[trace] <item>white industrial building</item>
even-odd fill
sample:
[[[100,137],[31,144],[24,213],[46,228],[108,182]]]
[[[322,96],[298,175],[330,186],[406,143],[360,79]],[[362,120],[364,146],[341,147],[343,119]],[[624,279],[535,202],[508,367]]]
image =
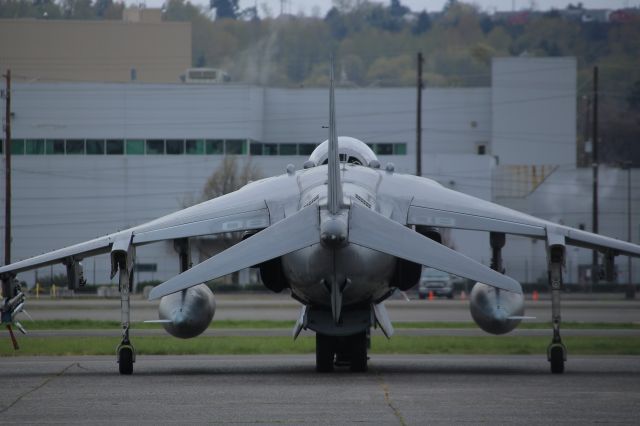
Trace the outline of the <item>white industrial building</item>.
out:
[[[288,162],[300,168],[314,147],[327,138],[328,90],[315,88],[284,89],[231,84],[209,85],[119,83],[61,83],[15,82],[12,91],[13,261],[132,226],[174,211],[200,198],[206,179],[217,169],[225,155],[234,155],[242,163],[251,161],[264,177],[283,173]],[[491,87],[424,89],[422,113],[423,133],[422,159],[423,173],[454,189],[569,225],[591,227],[591,169],[576,169],[576,63],[574,58],[506,58],[493,61]],[[373,146],[382,163],[393,162],[398,172],[415,173],[416,95],[414,88],[338,88],[336,95],[339,134],[356,137]],[[626,171],[602,168],[600,233],[627,240]],[[506,271],[516,279],[531,282],[546,275],[546,260],[543,244],[510,237],[505,255]],[[137,262],[145,265],[138,273],[137,280],[165,279],[178,273],[178,261],[170,242],[140,248]],[[487,233],[455,231],[451,239],[456,248],[488,265],[490,254]],[[90,283],[110,283],[108,257],[102,256],[85,260],[85,274]],[[578,264],[590,264],[590,251],[569,252],[566,282],[578,282]],[[620,282],[626,282],[627,261],[619,262]],[[640,209],[638,190],[634,190],[632,212]],[[638,241],[638,214],[633,215],[634,242]],[[37,271],[40,276],[64,271],[55,267]],[[32,285],[36,273],[24,273],[19,277]],[[640,180],[632,175],[634,188],[640,187]],[[4,177],[4,161],[0,167]]]

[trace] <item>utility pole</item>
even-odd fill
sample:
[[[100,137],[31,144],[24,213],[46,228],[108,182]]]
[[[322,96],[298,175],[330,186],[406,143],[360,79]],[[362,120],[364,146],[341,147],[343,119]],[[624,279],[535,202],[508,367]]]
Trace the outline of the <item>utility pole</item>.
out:
[[[584,146],[582,155],[583,154],[582,158],[584,162],[583,164],[588,164],[589,157],[588,159],[585,154],[591,154],[592,150],[592,145],[588,146],[587,144],[589,141],[590,122],[591,102],[589,96],[585,95],[583,96],[584,104],[584,112],[583,135]]]
[[[6,80],[5,101],[5,246],[5,257],[4,262],[6,266],[11,263],[11,182],[11,96],[11,72],[9,68],[4,76]]]
[[[631,183],[632,161],[627,161],[623,164],[623,168],[627,170],[627,220],[628,242],[632,243],[632,224],[631,215],[632,211],[631,200]],[[632,278],[632,261],[631,256],[628,256],[628,278],[626,296],[627,299],[634,299],[636,293]]]
[[[422,88],[423,90],[422,71],[423,57],[421,52],[418,52],[417,57],[417,104],[416,127],[416,176],[422,176],[421,159],[421,151],[422,121],[421,117],[422,113]]]
[[[598,161],[598,141],[599,137],[598,132],[598,67],[594,65],[593,72],[593,100],[592,133],[592,159],[593,181],[593,187],[592,226],[593,226],[592,230],[594,233],[598,233]],[[592,285],[597,285],[598,281],[599,269],[598,254],[597,250],[593,250],[592,255],[591,281]]]

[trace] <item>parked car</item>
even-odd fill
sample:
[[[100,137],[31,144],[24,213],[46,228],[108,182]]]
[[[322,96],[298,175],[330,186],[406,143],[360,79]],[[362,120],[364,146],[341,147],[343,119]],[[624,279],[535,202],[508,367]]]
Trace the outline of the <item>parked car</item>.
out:
[[[454,293],[453,279],[450,274],[431,268],[423,268],[419,284],[418,293],[420,299],[426,299],[431,291],[434,296],[442,297],[446,297],[452,300]]]

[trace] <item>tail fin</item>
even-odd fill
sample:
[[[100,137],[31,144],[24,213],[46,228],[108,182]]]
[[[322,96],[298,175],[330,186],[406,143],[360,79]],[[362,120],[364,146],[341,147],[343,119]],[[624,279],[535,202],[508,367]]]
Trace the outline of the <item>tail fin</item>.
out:
[[[329,138],[328,161],[328,209],[331,214],[337,214],[343,201],[342,188],[340,180],[340,166],[339,161],[338,138],[336,130],[335,109],[334,82],[334,61],[332,56],[330,67],[330,99]]]

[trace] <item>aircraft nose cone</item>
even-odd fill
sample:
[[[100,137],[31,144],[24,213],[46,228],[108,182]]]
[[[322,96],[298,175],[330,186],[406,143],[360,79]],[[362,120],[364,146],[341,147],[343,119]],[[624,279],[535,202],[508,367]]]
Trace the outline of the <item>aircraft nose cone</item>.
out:
[[[327,248],[338,248],[346,246],[347,242],[348,229],[345,221],[337,217],[335,218],[329,218],[321,224],[320,240],[322,245]]]

